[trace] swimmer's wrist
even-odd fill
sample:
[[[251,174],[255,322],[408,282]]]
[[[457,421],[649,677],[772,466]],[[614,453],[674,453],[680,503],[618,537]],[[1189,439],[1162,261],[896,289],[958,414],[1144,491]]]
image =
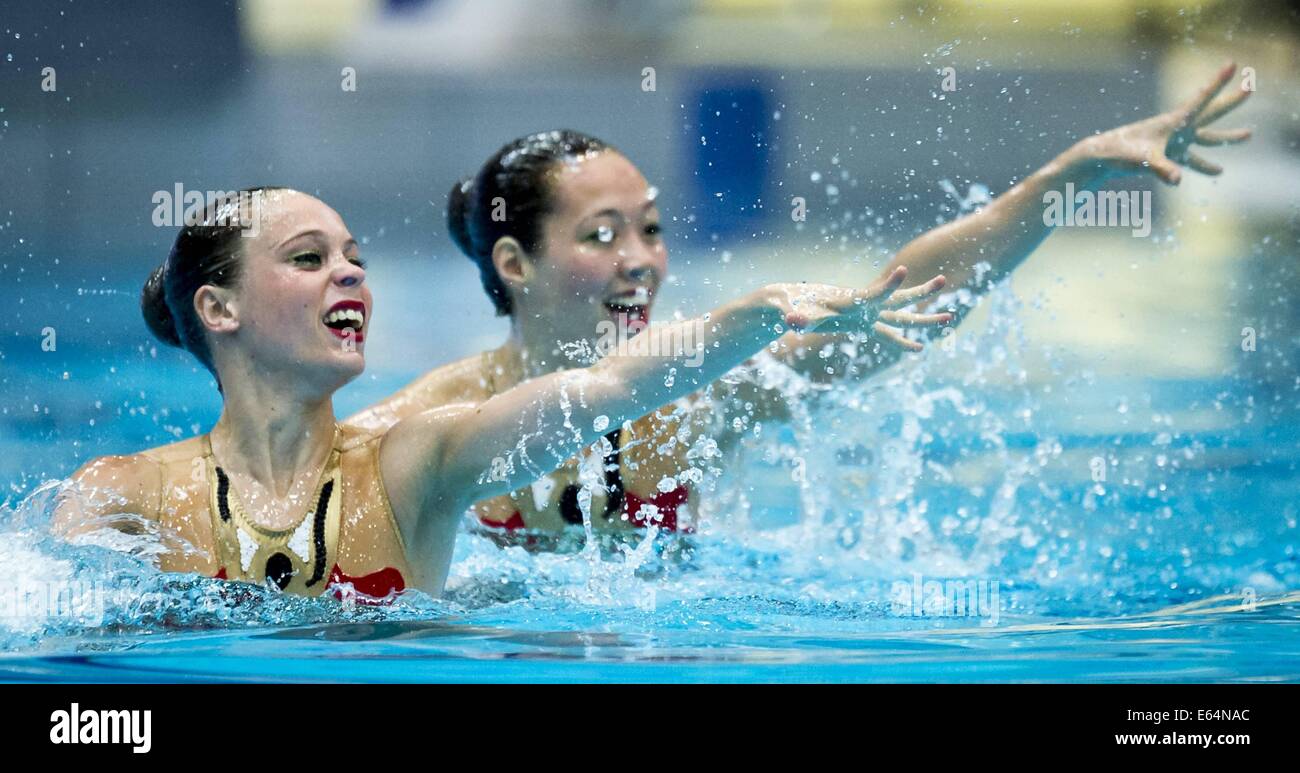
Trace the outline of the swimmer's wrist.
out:
[[[751,333],[754,339],[764,344],[777,337],[777,333],[785,318],[785,312],[775,286],[764,286],[743,296],[736,300],[721,307],[714,312],[712,319],[728,324],[733,324]]]
[[[1100,185],[1108,174],[1105,160],[1095,150],[1096,144],[1090,136],[1077,142],[1050,162],[1042,171],[1047,172],[1055,184],[1072,183],[1078,188]]]

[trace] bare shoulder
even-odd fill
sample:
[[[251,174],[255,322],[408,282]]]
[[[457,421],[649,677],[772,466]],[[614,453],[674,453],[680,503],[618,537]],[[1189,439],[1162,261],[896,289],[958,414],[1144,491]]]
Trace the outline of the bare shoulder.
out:
[[[401,470],[416,463],[425,468],[422,473],[428,473],[427,467],[438,462],[437,448],[455,423],[478,410],[481,402],[459,402],[439,405],[411,415],[394,424],[386,433],[377,433],[348,426],[344,432],[353,432],[363,437],[380,438],[379,461],[386,475],[391,470],[400,474]]]
[[[116,514],[129,514],[150,518],[157,517],[162,491],[168,479],[178,474],[175,470],[183,468],[187,476],[194,459],[202,459],[202,445],[199,437],[133,454],[98,457],[86,463],[74,473],[61,493],[53,524],[54,531],[67,535],[102,525],[103,519]]]
[[[383,432],[405,419],[428,410],[451,404],[482,402],[489,397],[482,370],[482,354],[476,354],[431,370],[382,401],[346,419],[345,424],[366,432]]]

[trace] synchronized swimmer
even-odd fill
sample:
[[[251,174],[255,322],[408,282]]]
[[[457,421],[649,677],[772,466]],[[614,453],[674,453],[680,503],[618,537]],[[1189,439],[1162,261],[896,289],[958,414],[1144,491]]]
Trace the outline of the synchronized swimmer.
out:
[[[585,368],[556,372],[505,390],[480,403],[414,412],[381,434],[336,424],[333,394],[363,371],[367,332],[375,307],[355,240],[336,211],[310,195],[280,187],[241,192],[255,198],[261,226],[253,237],[221,207],[208,212],[202,224],[183,227],[166,261],[148,279],[142,297],[142,312],[158,339],[189,351],[214,374],[224,402],[217,425],[202,436],[129,455],[98,458],[83,466],[60,494],[54,530],[70,537],[107,528],[136,533],[147,525],[163,535],[160,569],[272,585],[292,594],[348,593],[384,599],[411,586],[437,597],[443,589],[461,516],[474,501],[519,488],[601,436],[593,427],[621,424],[705,385],[776,339],[781,328],[867,330],[884,307],[924,297],[920,289],[900,290],[904,269],[861,291],[825,285],[769,285],[680,325],[705,324],[708,356],[695,368],[678,367],[699,353],[683,350],[652,356],[634,346]]]
[[[595,138],[574,131],[554,131],[517,138],[488,159],[475,176],[453,187],[447,212],[450,230],[462,251],[478,265],[484,288],[499,314],[510,317],[510,335],[501,346],[430,371],[389,398],[349,419],[348,425],[378,432],[419,411],[462,402],[478,403],[531,378],[573,366],[566,352],[594,349],[597,331],[647,324],[669,264],[654,189],[627,156]],[[927,232],[903,247],[884,270],[884,277],[903,265],[922,277],[943,273],[949,290],[964,288],[977,295],[1020,265],[1053,230],[1041,215],[1045,195],[1066,188],[1095,191],[1109,176],[1150,173],[1169,185],[1181,181],[1180,163],[1212,176],[1223,170],[1189,150],[1190,144],[1213,145],[1246,141],[1250,131],[1205,128],[1250,96],[1245,89],[1214,99],[1233,78],[1236,66],[1228,64],[1190,100],[1174,110],[1083,139],[978,212]],[[665,407],[612,432],[586,460],[602,471],[591,491],[590,524],[596,530],[621,530],[653,524],[665,529],[690,529],[687,507],[699,495],[681,475],[692,467],[692,439],[707,436],[719,457],[740,434],[730,429],[787,418],[790,410],[784,393],[749,381],[719,381],[685,405]],[[936,316],[890,310],[882,313],[865,356],[846,356],[843,335],[790,333],[778,342],[777,357],[801,375],[816,380],[869,378],[918,345],[885,323],[925,326],[945,322]],[[555,531],[584,521],[579,501],[583,464],[576,458],[546,481],[475,504],[475,515],[487,527]],[[493,211],[500,202],[509,203],[504,220]],[[935,279],[926,294],[945,285]]]
[[[664,491],[658,484],[690,467],[688,439],[713,412],[751,422],[786,415],[783,396],[748,382],[731,384],[720,377],[769,346],[787,365],[814,378],[865,378],[921,345],[903,330],[953,324],[953,314],[923,311],[941,289],[967,288],[977,293],[1018,266],[1052,230],[1039,210],[1045,193],[1068,184],[1085,191],[1118,174],[1151,174],[1177,185],[1183,165],[1209,175],[1222,170],[1188,148],[1245,141],[1249,131],[1205,128],[1247,98],[1246,90],[1215,99],[1236,71],[1230,64],[1193,98],[1175,110],[1083,139],[980,211],[922,235],[904,247],[874,283],[860,290],[813,284],[769,284],[696,319],[666,324],[666,340],[695,342],[661,352],[640,335],[592,363],[573,363],[566,345],[593,341],[611,321],[646,323],[668,264],[653,190],[628,158],[599,140],[572,131],[522,137],[492,156],[475,177],[453,188],[448,217],[458,245],[479,267],[485,289],[499,313],[511,316],[511,334],[503,346],[433,370],[392,397],[340,425],[334,417],[332,395],[363,371],[365,337],[375,308],[355,242],[338,213],[313,196],[282,188],[255,189],[261,220],[257,236],[244,235],[219,212],[182,229],[167,260],[146,282],[141,309],[157,338],[189,351],[213,373],[223,396],[222,416],[207,434],[160,448],[93,460],[80,469],[60,496],[54,527],[69,537],[108,527],[130,532],[155,527],[164,537],[161,569],[259,583],[306,596],[338,591],[385,599],[408,587],[441,594],[461,516],[470,507],[488,527],[554,530],[581,520],[583,487],[590,492],[590,520],[595,528],[690,528],[683,510],[695,494],[685,485]],[[872,356],[854,359],[827,345],[846,340],[866,345]],[[697,409],[683,412],[670,403],[693,394]],[[491,216],[497,197],[509,203],[504,220]],[[929,280],[900,290],[908,270]],[[593,464],[584,468],[573,455],[592,447]]]

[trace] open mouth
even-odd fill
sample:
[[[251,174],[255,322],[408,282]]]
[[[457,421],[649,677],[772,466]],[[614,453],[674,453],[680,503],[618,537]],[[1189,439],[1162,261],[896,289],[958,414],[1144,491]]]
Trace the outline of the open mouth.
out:
[[[648,324],[651,292],[647,287],[638,287],[634,291],[621,294],[606,301],[603,305],[616,320],[620,317],[624,318],[628,324]]]
[[[356,342],[364,341],[365,305],[358,301],[347,300],[339,302],[332,306],[322,319],[323,323],[332,334],[340,339],[350,339]]]

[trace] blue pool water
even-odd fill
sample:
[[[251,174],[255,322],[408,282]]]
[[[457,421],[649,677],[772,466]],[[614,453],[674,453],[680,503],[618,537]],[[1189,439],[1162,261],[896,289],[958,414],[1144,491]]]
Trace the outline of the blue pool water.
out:
[[[179,355],[100,323],[133,312],[131,298],[107,293],[101,318],[85,303],[57,324],[69,332],[57,352],[41,352],[35,335],[6,346],[1,434],[6,502],[0,516],[0,559],[8,595],[0,612],[0,679],[47,681],[326,680],[387,681],[1294,681],[1300,678],[1300,559],[1297,555],[1300,430],[1291,383],[1270,389],[1240,371],[1190,380],[1097,377],[1081,363],[1056,358],[1048,381],[1025,380],[1010,330],[993,327],[950,352],[938,349],[871,384],[809,398],[808,413],[787,428],[744,439],[741,460],[706,481],[708,524],[696,535],[584,546],[577,537],[557,552],[529,552],[468,531],[460,536],[445,600],[411,594],[390,608],[348,608],[332,600],[298,599],[195,577],[157,574],[143,559],[97,547],[65,545],[45,534],[50,490],[41,480],[65,474],[87,457],[153,445],[206,428],[219,407],[207,378]],[[415,373],[396,367],[367,376],[340,396],[341,414],[383,396]],[[90,602],[55,615],[14,594],[33,587],[70,589]],[[102,331],[78,337],[76,324]],[[53,291],[41,314],[59,306]]]

